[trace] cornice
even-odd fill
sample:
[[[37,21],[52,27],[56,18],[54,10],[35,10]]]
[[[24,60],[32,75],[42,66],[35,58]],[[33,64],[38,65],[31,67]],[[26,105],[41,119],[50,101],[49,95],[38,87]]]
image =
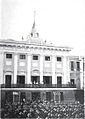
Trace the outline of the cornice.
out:
[[[32,44],[28,44],[16,43],[16,45],[13,41],[13,43],[7,42],[8,43],[2,42],[0,42],[0,47],[3,48],[11,49],[9,48],[14,49],[18,49],[16,50],[21,49],[19,50],[25,49],[23,50],[34,49],[43,50],[52,51],[56,51],[67,52],[71,51],[72,48],[66,47],[61,47],[46,45]]]
[[[68,48],[61,48],[57,47],[59,48],[55,47],[51,47],[45,46],[41,46],[31,45],[33,46],[29,45],[20,45],[16,44],[18,45],[9,44],[11,45],[7,44],[0,44],[0,47],[7,48],[7,49],[12,48],[10,49],[14,48],[18,50],[19,49],[23,50],[22,49],[28,50],[26,49],[36,49],[41,50],[54,51],[61,51],[66,52],[67,51],[68,52],[72,50]]]

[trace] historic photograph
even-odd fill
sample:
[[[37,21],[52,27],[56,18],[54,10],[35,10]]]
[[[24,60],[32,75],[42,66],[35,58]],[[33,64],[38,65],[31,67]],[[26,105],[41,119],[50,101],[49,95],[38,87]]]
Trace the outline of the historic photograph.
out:
[[[1,0],[0,3],[1,9],[0,14],[1,12],[0,21],[1,25],[0,48],[0,113],[1,119],[11,119],[15,118],[15,119],[19,118],[28,119],[84,119],[85,116],[84,111],[84,91],[85,69],[85,46],[84,48],[85,40],[85,0]]]

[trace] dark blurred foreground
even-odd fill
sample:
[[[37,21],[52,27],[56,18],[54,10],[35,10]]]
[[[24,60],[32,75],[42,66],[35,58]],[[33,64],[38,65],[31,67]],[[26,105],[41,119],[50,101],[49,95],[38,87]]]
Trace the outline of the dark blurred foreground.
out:
[[[8,102],[3,106],[5,107],[1,109],[1,117],[4,118],[24,118],[31,119],[29,118],[34,119],[32,118],[39,119],[62,119],[60,118],[71,119],[73,118],[78,119],[82,118],[84,119],[84,105],[79,103],[80,102],[76,101],[72,103],[67,104],[65,103],[57,103],[51,100],[52,101],[44,101],[46,100],[42,101],[40,100],[32,101],[28,100],[28,101],[23,100],[23,102],[13,103],[10,102],[9,104]]]

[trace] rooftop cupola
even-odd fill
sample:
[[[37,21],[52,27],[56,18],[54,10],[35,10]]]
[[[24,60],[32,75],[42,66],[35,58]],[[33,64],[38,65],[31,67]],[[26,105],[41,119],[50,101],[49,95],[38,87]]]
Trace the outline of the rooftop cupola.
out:
[[[36,29],[35,18],[36,13],[34,11],[34,21],[30,35],[31,35],[31,37],[35,38],[39,37],[39,34]]]
[[[43,40],[39,37],[39,34],[36,29],[35,16],[35,11],[34,13],[34,20],[30,34],[27,36],[27,41],[31,44],[39,44],[37,45],[42,44],[43,44]]]

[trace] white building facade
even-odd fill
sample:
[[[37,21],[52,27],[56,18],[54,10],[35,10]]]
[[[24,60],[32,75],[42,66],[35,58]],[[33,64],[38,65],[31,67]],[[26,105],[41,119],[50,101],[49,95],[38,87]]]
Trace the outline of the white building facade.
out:
[[[83,89],[84,82],[83,75],[83,67],[82,69],[83,64],[83,60],[81,57],[75,56],[71,56],[70,53],[72,49],[68,47],[60,47],[54,46],[51,44],[47,44],[46,41],[44,42],[39,38],[39,34],[36,30],[35,26],[35,22],[34,22],[31,33],[29,35],[27,40],[17,41],[11,39],[5,40],[0,40],[0,83],[3,91],[4,90],[12,90],[13,100],[18,100],[18,97],[20,100],[20,95],[18,95],[22,92],[21,97],[28,99],[32,99],[38,97],[42,99],[50,99],[57,100],[57,96],[58,94],[58,98],[62,98],[63,96],[66,92],[66,90],[70,90],[68,91],[72,92],[70,91],[79,89],[77,90]]]

